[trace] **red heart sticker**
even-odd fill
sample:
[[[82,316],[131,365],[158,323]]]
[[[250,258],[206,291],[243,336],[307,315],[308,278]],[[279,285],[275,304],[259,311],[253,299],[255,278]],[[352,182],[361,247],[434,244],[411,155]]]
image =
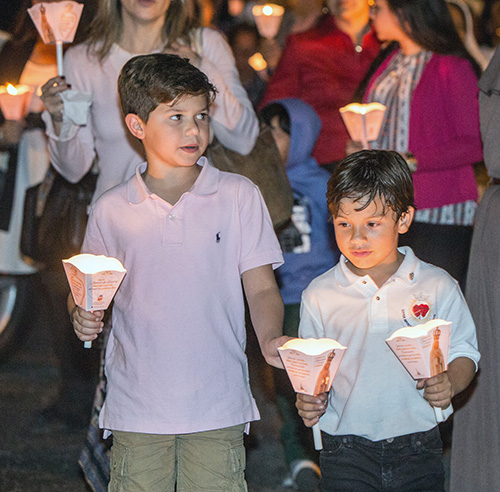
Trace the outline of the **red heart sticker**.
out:
[[[425,318],[427,315],[429,311],[429,306],[426,304],[414,304],[412,308],[413,313],[416,318],[421,319]]]

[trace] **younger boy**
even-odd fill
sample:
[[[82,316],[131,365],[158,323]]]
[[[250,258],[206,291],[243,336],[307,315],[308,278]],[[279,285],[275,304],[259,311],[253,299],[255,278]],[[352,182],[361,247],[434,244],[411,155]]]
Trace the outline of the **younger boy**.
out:
[[[311,426],[320,420],[324,448],[320,458],[322,491],[444,491],[444,473],[441,458],[442,445],[433,407],[441,407],[446,418],[452,413],[451,398],[465,389],[473,378],[479,358],[474,324],[457,282],[441,269],[418,260],[409,247],[397,248],[398,236],[409,229],[414,213],[414,198],[411,174],[404,160],[398,153],[390,151],[362,151],[349,156],[340,163],[328,183],[327,202],[333,218],[337,243],[342,255],[338,265],[313,281],[302,296],[300,337],[334,338],[347,347],[330,393],[315,397],[298,395],[297,405],[306,425]],[[428,321],[434,317],[452,321],[448,371],[416,384],[384,341],[399,328]]]
[[[202,156],[207,146],[209,130],[208,109],[216,91],[205,75],[187,61],[174,55],[153,54],[133,58],[124,65],[118,81],[118,89],[127,127],[144,145],[147,161],[138,167],[135,176],[106,193],[95,203],[89,221],[82,251],[119,258],[128,272],[115,297],[111,332],[106,351],[107,396],[100,414],[100,426],[113,436],[110,490],[154,491],[193,490],[245,491],[243,433],[247,423],[260,418],[249,387],[245,342],[245,323],[242,280],[253,324],[265,359],[272,365],[280,366],[277,349],[287,338],[280,337],[283,317],[283,304],[272,272],[283,260],[270,218],[259,191],[249,180],[235,174],[219,172]],[[102,329],[102,312],[90,313],[77,308],[73,314],[74,329],[81,340],[93,340]]]

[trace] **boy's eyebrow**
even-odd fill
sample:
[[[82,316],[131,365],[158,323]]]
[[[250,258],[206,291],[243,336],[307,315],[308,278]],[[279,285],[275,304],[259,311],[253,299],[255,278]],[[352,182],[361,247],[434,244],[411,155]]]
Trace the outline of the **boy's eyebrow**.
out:
[[[183,108],[179,108],[178,106],[174,105],[167,105],[168,108],[167,111],[180,112],[185,111],[185,109]],[[207,112],[209,111],[209,107],[207,104],[206,106],[202,108],[197,112]]]

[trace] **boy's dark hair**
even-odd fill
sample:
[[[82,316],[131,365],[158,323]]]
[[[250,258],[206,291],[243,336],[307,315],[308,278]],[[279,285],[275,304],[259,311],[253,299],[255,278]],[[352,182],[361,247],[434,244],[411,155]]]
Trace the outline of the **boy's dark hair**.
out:
[[[356,210],[364,210],[377,197],[381,199],[384,207],[383,211],[384,215],[388,208],[394,210],[398,218],[408,211],[409,207],[414,207],[414,192],[412,176],[407,163],[401,155],[394,151],[372,150],[364,150],[350,155],[340,161],[329,180],[327,190],[327,201],[329,209],[333,217],[337,217],[340,209],[340,201],[345,198],[360,202],[360,207]]]
[[[278,116],[278,123],[281,129],[290,136],[291,128],[291,124],[290,117],[287,110],[282,104],[278,103],[271,103],[263,108],[259,113],[259,119],[270,127],[271,120],[276,116]]]
[[[146,55],[140,55],[132,58],[123,66],[118,79],[118,89],[122,111],[124,115],[135,114],[140,117],[142,121],[147,122],[150,113],[163,103],[172,103],[182,96],[205,96],[208,106],[215,98],[216,88],[210,83],[206,75],[183,58],[176,55],[158,53]]]

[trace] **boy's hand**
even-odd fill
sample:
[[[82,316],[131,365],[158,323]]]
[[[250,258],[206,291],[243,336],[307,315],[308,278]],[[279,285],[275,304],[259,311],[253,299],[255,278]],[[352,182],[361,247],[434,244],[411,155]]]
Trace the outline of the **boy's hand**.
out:
[[[73,327],[76,335],[81,341],[94,341],[98,336],[98,334],[102,332],[104,325],[102,321],[104,314],[103,310],[100,311],[90,312],[84,310],[79,307],[75,307],[73,311],[72,318]]]
[[[451,404],[451,400],[454,395],[452,384],[449,377],[448,372],[445,371],[429,379],[420,380],[417,385],[417,389],[424,389],[424,398],[428,401],[431,406],[445,409]]]
[[[277,368],[284,369],[282,361],[279,355],[278,348],[292,338],[284,335],[276,338],[271,339],[266,343],[261,346],[261,350],[266,362],[272,366]]]
[[[328,393],[324,393],[314,396],[298,393],[297,394],[296,405],[299,414],[307,427],[311,427],[316,424],[321,416],[325,413],[328,402]]]

